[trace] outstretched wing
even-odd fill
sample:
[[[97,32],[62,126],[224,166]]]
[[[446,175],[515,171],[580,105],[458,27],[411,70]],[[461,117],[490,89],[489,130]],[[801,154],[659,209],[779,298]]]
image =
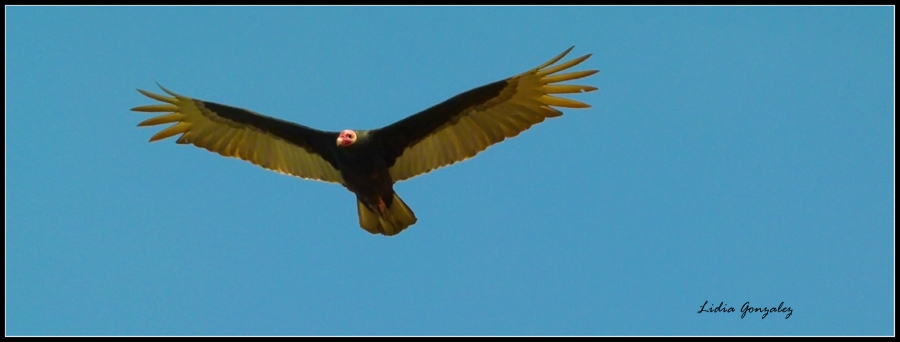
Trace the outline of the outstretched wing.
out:
[[[160,86],[161,89],[173,97],[168,97],[138,89],[138,91],[148,97],[166,103],[162,104],[135,107],[131,111],[156,113],[167,113],[141,122],[138,126],[149,126],[172,123],[176,124],[157,133],[150,138],[151,142],[182,134],[175,143],[184,144],[192,144],[227,157],[239,158],[273,171],[303,178],[344,184],[341,174],[329,148],[334,148],[337,133],[321,131],[300,125],[269,117],[243,109],[194,99],[177,94]]]
[[[400,181],[470,158],[494,144],[515,136],[547,118],[561,116],[562,112],[552,107],[587,108],[591,106],[581,102],[553,96],[559,94],[589,92],[598,89],[591,86],[555,84],[561,82],[583,78],[598,72],[594,70],[557,74],[578,64],[589,58],[589,54],[555,66],[551,66],[571,51],[574,46],[549,61],[524,73],[470,90],[423,111],[373,132],[373,138],[380,140],[384,147],[384,156],[394,181]]]

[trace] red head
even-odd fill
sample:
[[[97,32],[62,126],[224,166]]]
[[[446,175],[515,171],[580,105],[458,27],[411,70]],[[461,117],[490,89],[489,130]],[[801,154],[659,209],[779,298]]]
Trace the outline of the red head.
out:
[[[352,130],[342,130],[339,135],[336,142],[338,146],[343,147],[347,147],[351,145],[356,142],[357,138],[357,134]]]

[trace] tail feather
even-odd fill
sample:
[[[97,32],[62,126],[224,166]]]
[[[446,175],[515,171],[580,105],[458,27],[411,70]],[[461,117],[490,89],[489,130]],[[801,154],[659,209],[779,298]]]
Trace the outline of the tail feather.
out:
[[[417,219],[411,209],[394,193],[392,202],[383,213],[376,208],[371,208],[361,201],[359,197],[357,200],[358,208],[358,213],[360,221],[360,226],[364,229],[373,234],[382,234],[388,236],[396,235],[408,227],[416,223]]]

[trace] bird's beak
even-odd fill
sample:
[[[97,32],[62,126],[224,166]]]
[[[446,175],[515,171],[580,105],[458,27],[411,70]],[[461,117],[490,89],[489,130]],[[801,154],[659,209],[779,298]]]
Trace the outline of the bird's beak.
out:
[[[337,146],[342,146],[342,138],[339,136],[336,141]]]

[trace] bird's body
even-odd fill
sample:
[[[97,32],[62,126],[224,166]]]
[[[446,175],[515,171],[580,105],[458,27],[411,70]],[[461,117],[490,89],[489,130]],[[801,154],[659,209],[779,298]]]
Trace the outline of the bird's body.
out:
[[[416,218],[410,209],[396,195],[393,188],[394,181],[391,176],[384,157],[379,153],[380,149],[376,141],[369,139],[369,131],[356,131],[357,139],[355,143],[345,148],[336,149],[334,156],[342,175],[345,187],[357,195],[359,218],[374,221],[364,226],[376,227],[376,231],[383,234],[397,232],[416,222]],[[390,209],[400,209],[395,216]],[[379,215],[368,215],[373,212]],[[401,203],[394,203],[395,199]]]
[[[170,97],[139,90],[142,94],[168,104],[135,107],[133,111],[170,113],[146,120],[138,126],[176,123],[151,137],[154,141],[181,134],[176,143],[192,144],[223,155],[243,159],[268,169],[298,177],[342,184],[357,196],[357,207],[361,227],[374,234],[395,235],[417,221],[413,211],[394,193],[393,184],[466,159],[507,138],[515,136],[547,118],[563,115],[553,107],[585,108],[590,106],[580,102],[549,95],[594,91],[596,87],[552,84],[593,75],[596,70],[553,75],[578,64],[591,55],[586,55],[556,66],[549,67],[568,53],[571,48],[552,60],[524,73],[470,90],[393,124],[374,130],[344,130],[340,132],[327,132],[269,117],[243,109],[182,96],[162,88]]]

